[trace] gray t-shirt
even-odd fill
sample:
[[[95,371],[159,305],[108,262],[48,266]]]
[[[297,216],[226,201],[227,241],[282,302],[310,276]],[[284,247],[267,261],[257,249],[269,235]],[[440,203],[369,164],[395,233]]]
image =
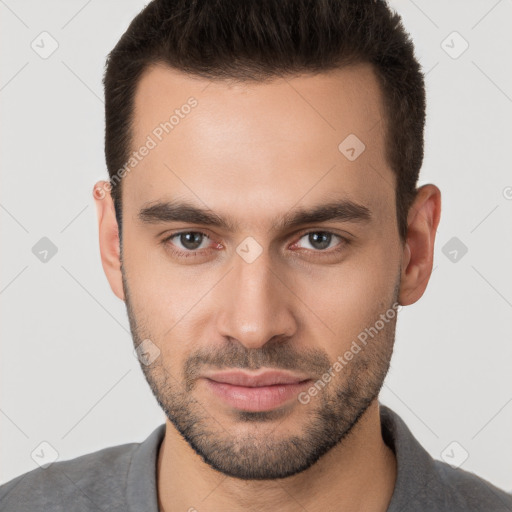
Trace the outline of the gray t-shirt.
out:
[[[0,486],[0,511],[5,512],[39,512],[43,511],[82,512],[88,511],[133,512],[158,512],[156,473],[158,450],[165,433],[165,423],[153,431],[145,441],[110,447],[66,461],[58,461],[45,468],[38,468],[19,476]],[[414,437],[404,422],[394,411],[380,403],[383,439],[394,450],[397,460],[397,479],[388,512],[449,512],[512,512],[512,494],[507,493],[474,474],[433,459]]]

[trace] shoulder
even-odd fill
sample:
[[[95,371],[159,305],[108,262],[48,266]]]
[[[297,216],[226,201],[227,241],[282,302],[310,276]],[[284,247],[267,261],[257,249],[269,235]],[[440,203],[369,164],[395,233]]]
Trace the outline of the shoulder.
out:
[[[459,468],[455,468],[444,462],[434,459],[435,477],[431,483],[431,492],[437,494],[438,499],[442,497],[445,510],[483,511],[504,512],[512,512],[512,495],[497,487],[481,477],[471,472]]]
[[[388,512],[402,512],[406,510],[437,512],[512,512],[512,495],[497,487],[475,474],[460,468],[453,467],[447,463],[433,458],[417,440],[400,416],[388,407],[380,404],[381,421],[383,440],[394,450],[397,462],[397,479]]]
[[[107,502],[110,510],[122,510],[127,476],[132,456],[139,443],[130,443],[106,448],[65,461],[57,461],[46,467],[37,468],[19,476],[0,486],[0,508],[3,512],[18,511],[28,512],[37,510],[60,511],[73,510],[78,512],[104,509]]]

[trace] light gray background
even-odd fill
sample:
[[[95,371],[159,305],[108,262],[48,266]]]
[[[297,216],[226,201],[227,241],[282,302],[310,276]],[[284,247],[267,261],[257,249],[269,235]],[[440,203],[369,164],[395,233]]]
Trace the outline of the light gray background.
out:
[[[124,303],[112,294],[100,264],[95,209],[90,189],[95,181],[106,176],[103,152],[104,119],[101,78],[106,55],[143,5],[143,1],[28,1],[0,0],[1,68],[0,84],[2,157],[0,207],[2,264],[0,268],[1,334],[1,483],[36,467],[30,453],[44,441],[52,444],[62,461],[112,445],[143,440],[164,418],[135,359]],[[423,299],[400,312],[395,355],[380,399],[399,413],[425,448],[437,459],[454,440],[470,455],[461,467],[476,473],[507,490],[512,490],[511,320],[511,210],[512,206],[511,147],[511,1],[393,0],[392,5],[400,13],[415,42],[419,58],[427,74],[428,122],[426,133],[426,155],[420,183],[434,182],[443,193],[443,210],[436,243],[434,273]],[[45,30],[60,44],[50,58],[42,59],[30,45]],[[470,45],[456,60],[446,53],[441,43],[456,30]],[[40,238],[47,237],[59,248],[57,254],[44,264],[31,251]],[[469,248],[455,263],[441,250],[455,236]],[[461,48],[462,40],[450,36],[445,43],[453,54]]]

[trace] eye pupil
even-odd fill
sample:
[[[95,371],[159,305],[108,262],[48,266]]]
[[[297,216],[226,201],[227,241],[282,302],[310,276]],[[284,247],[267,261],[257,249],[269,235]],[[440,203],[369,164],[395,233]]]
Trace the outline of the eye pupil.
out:
[[[326,232],[315,232],[309,234],[309,241],[314,248],[320,249],[324,249],[329,247],[331,240],[331,234]],[[314,245],[320,243],[320,246]],[[319,243],[319,238],[321,240]]]
[[[180,241],[184,247],[190,250],[195,250],[201,245],[203,234],[196,232],[189,232],[180,234]]]

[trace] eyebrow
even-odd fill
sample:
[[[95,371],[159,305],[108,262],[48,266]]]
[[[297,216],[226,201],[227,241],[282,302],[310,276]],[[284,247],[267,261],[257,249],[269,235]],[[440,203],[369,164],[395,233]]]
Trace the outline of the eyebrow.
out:
[[[185,201],[177,201],[163,202],[159,201],[141,209],[137,217],[145,224],[154,224],[170,222],[183,222],[220,228],[233,232],[237,231],[238,224],[223,217],[206,208],[201,208]],[[349,200],[345,199],[315,206],[306,209],[300,208],[288,212],[273,224],[273,230],[285,230],[307,224],[330,221],[347,222],[369,222],[372,217],[371,211],[365,206]]]

